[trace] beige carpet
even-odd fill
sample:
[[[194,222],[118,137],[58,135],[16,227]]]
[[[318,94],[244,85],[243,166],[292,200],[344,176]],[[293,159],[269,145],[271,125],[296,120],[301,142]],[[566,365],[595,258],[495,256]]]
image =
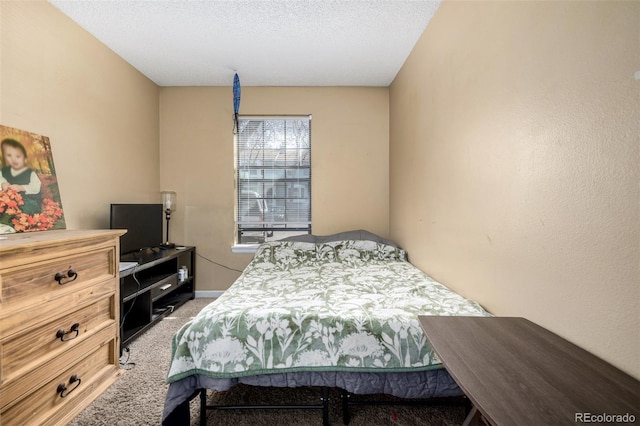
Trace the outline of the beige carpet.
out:
[[[76,426],[115,426],[160,425],[166,389],[165,380],[171,353],[171,336],[184,324],[213,299],[196,299],[188,302],[130,344],[128,362],[125,355],[121,361],[126,362],[122,367],[128,370],[124,376],[81,413],[70,425]],[[351,426],[399,425],[460,425],[464,420],[463,407],[397,406],[357,406],[351,408]],[[270,426],[281,425],[322,425],[321,410],[242,410],[238,411],[208,411],[208,425]],[[262,388],[239,385],[226,392],[209,392],[209,403],[223,404],[284,403],[319,403],[320,393],[319,389]],[[342,425],[342,414],[339,390],[331,390],[330,395],[330,425]],[[191,426],[198,425],[198,414],[199,402],[197,397],[191,404]]]

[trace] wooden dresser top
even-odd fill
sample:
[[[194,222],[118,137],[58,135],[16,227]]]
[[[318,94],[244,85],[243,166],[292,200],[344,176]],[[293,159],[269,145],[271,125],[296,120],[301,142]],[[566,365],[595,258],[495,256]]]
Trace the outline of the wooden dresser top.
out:
[[[5,251],[12,250],[17,247],[26,248],[30,246],[35,246],[50,245],[54,246],[71,242],[79,242],[83,240],[92,239],[101,236],[107,238],[111,238],[123,235],[127,230],[111,229],[103,229],[101,230],[57,230],[7,234],[0,235],[0,254]]]

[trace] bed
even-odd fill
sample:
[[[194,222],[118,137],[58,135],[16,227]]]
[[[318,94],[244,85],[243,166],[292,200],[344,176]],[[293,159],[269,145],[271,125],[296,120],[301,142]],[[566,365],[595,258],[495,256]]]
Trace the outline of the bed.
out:
[[[418,323],[417,315],[445,315],[490,316],[480,305],[457,294],[410,264],[405,251],[392,242],[365,231],[353,231],[324,237],[310,235],[261,244],[243,273],[224,294],[206,307],[174,335],[172,342],[172,358],[167,377],[169,385],[163,415],[163,424],[174,424],[177,414],[184,413],[186,402],[203,389],[225,391],[239,383],[257,386],[298,387],[303,386],[336,387],[352,394],[386,394],[404,398],[458,397],[462,393],[432,350]]]

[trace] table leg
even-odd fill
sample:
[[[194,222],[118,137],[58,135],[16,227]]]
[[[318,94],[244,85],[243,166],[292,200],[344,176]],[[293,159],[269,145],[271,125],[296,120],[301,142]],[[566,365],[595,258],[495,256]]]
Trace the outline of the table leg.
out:
[[[474,406],[473,406],[467,416],[463,424],[463,426],[476,426],[480,424],[479,422],[481,415],[480,411]]]

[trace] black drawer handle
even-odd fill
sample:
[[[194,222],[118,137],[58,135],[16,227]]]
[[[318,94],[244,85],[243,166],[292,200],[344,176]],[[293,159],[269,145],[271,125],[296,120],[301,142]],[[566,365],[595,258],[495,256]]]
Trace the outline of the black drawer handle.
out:
[[[59,272],[55,275],[54,279],[58,282],[59,285],[63,285],[71,282],[77,279],[79,277],[78,276],[77,272],[72,269],[70,269],[65,273]]]
[[[74,323],[69,330],[70,331],[66,331],[62,328],[58,330],[56,334],[56,338],[58,338],[62,341],[66,341],[71,340],[77,337],[78,337],[80,324],[78,323]],[[67,335],[72,333],[76,333],[73,336],[65,338],[66,334]]]
[[[81,383],[81,379],[75,374],[70,377],[69,382],[70,386],[71,385],[75,383],[77,384],[72,388],[70,390],[64,383],[60,383],[57,388],[57,393],[61,395],[60,396],[61,398],[65,398],[67,396],[72,392],[79,387]]]

